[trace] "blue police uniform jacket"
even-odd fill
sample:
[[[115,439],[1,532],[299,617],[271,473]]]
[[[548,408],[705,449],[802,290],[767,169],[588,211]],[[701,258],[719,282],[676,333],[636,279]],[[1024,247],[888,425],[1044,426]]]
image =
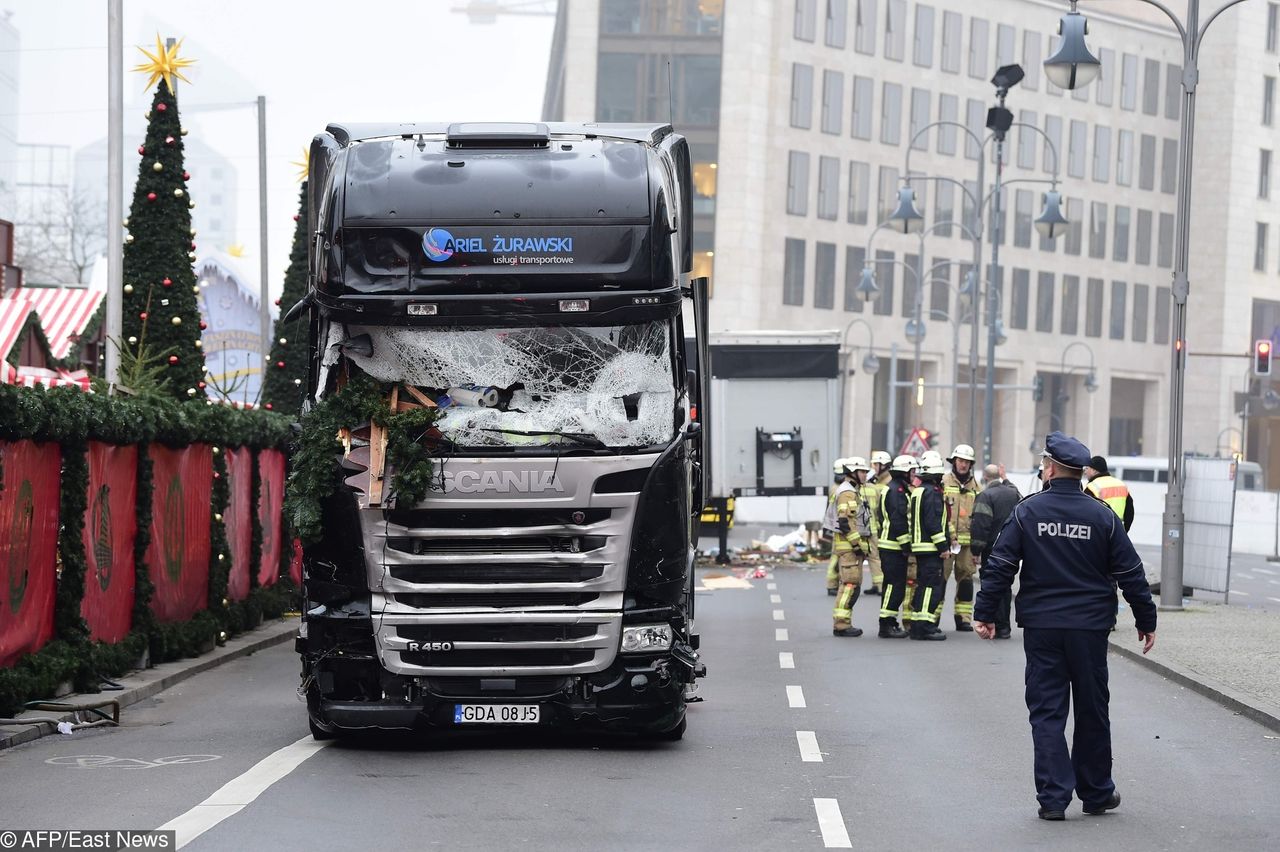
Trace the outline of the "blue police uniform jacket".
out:
[[[995,622],[999,598],[1010,589],[1021,562],[1020,588],[1016,598],[1017,623],[1022,627],[1108,630],[1114,623],[1116,607],[1114,584],[1119,586],[1134,615],[1137,629],[1143,633],[1155,631],[1157,614],[1141,560],[1114,511],[1082,491],[1076,479],[1053,479],[1045,490],[1019,502],[1002,528],[989,557],[984,561],[982,582],[973,613],[976,621]]]

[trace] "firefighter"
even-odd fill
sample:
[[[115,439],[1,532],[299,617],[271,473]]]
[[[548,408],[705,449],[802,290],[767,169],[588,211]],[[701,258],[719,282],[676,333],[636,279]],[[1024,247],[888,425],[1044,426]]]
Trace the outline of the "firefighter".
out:
[[[958,632],[972,632],[974,585],[973,578],[975,573],[970,530],[974,505],[980,490],[973,472],[975,454],[972,446],[958,443],[947,460],[953,468],[942,479],[949,523],[947,532],[951,549],[944,558],[943,589],[954,571],[957,586],[954,601],[954,615],[955,627]]]
[[[846,481],[845,467],[846,459],[840,458],[833,463],[834,475],[833,483],[829,490],[828,505],[824,518],[823,529],[826,534],[832,538],[833,546],[828,565],[826,580],[827,595],[836,597],[839,584],[838,577],[837,556],[834,546],[836,530],[836,518],[835,507],[837,491],[840,485]]]
[[[876,529],[877,545],[883,572],[882,601],[879,616],[879,638],[905,638],[908,634],[898,625],[898,616],[907,589],[907,568],[906,559],[910,544],[910,477],[917,461],[909,455],[901,455],[894,459],[888,470],[889,480],[882,492]]]
[[[865,513],[851,466],[853,459],[845,459],[845,479],[835,491],[836,530],[834,538],[833,553],[837,559],[839,587],[833,614],[833,635],[839,637],[859,637],[864,632],[851,624],[852,608],[861,593],[862,564],[867,554],[867,546],[859,527],[866,527]]]
[[[911,511],[911,550],[916,559],[917,573],[909,636],[913,640],[943,641],[947,637],[936,625],[941,612],[944,589],[942,558],[948,551],[947,531],[948,527],[947,508],[942,486],[942,477],[946,471],[942,458],[935,450],[922,454],[918,477],[919,485],[912,490]]]
[[[879,451],[873,451],[870,456],[870,462],[872,466],[872,475],[869,479],[877,485],[888,486],[891,478],[891,473],[890,469],[893,461],[887,452],[881,450]]]
[[[881,596],[883,585],[883,576],[877,540],[880,505],[886,487],[875,482],[873,476],[873,467],[859,457],[855,457],[854,469],[863,503],[867,507],[869,519],[869,533],[866,537],[869,553],[868,559],[872,583],[866,593]]]

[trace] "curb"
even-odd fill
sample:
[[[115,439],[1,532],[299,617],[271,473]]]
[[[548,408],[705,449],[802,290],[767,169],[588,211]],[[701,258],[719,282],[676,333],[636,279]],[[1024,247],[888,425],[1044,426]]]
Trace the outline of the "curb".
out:
[[[1143,655],[1139,652],[1123,646],[1109,639],[1110,651],[1160,675],[1274,731],[1280,732],[1280,718],[1277,708],[1264,706],[1255,699],[1227,686],[1209,682],[1196,672],[1168,662],[1159,662]]]
[[[274,624],[262,626],[231,640],[227,644],[204,656],[162,664],[156,669],[131,672],[124,680],[157,673],[157,669],[173,666],[180,668],[118,692],[107,692],[91,695],[72,694],[56,700],[74,704],[77,698],[107,696],[118,701],[122,709],[147,699],[181,682],[229,662],[286,642],[295,637],[298,622],[295,617],[281,620]],[[54,732],[49,725],[31,724],[20,728],[12,727],[0,728],[0,751],[35,740]],[[34,711],[34,715],[49,717],[57,716],[57,711]],[[64,721],[75,721],[73,712],[56,717]]]

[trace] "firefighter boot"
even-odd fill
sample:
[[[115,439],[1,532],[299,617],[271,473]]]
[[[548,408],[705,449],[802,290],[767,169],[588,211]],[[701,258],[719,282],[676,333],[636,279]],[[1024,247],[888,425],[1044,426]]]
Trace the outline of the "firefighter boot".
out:
[[[947,638],[945,634],[939,630],[929,621],[922,619],[916,619],[911,622],[909,638],[913,640],[930,641],[943,641]]]
[[[881,618],[878,637],[896,639],[907,638],[908,632],[900,628],[895,618]]]
[[[961,616],[958,615],[954,617],[955,623],[955,628],[957,632],[973,632],[973,626]]]
[[[858,585],[848,583],[842,589],[837,604],[833,635],[839,637],[857,637],[862,635],[862,629],[852,626],[850,622],[852,608],[859,596],[860,590]]]

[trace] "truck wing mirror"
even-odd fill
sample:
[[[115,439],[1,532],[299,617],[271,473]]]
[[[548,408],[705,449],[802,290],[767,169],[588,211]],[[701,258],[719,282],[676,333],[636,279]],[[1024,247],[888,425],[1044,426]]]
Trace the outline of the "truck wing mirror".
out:
[[[308,292],[305,296],[292,306],[280,321],[281,325],[287,324],[295,320],[312,304],[313,300],[312,293]]]
[[[688,425],[683,435],[685,440],[694,440],[700,438],[703,430],[702,423],[695,421],[691,421]]]

